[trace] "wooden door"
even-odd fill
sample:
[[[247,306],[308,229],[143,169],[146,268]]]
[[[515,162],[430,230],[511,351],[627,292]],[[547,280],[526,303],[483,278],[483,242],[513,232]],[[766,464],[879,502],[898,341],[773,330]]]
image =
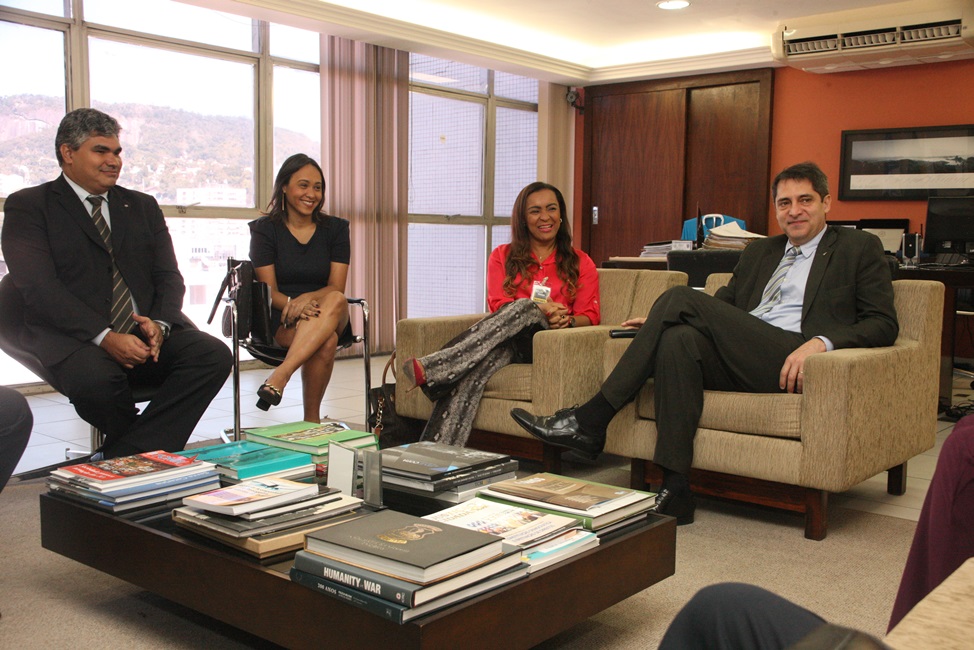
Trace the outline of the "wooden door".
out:
[[[638,256],[643,245],[652,241],[678,237],[681,222],[684,175],[685,94],[681,89],[655,92],[611,95],[594,98],[590,109],[593,113],[591,147],[591,192],[587,209],[582,216],[589,229],[589,254],[597,264],[613,256]],[[594,223],[593,212],[598,209],[598,222]]]

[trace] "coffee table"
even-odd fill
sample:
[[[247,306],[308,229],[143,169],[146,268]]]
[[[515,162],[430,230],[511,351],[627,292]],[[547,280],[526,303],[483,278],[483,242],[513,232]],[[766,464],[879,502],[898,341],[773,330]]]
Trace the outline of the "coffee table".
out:
[[[673,518],[650,515],[645,524],[568,560],[539,571],[529,577],[400,626],[289,581],[283,565],[265,566],[248,556],[175,527],[168,518],[139,524],[48,493],[40,496],[42,547],[121,579],[204,614],[288,648],[481,648],[530,648],[675,573],[676,527]]]

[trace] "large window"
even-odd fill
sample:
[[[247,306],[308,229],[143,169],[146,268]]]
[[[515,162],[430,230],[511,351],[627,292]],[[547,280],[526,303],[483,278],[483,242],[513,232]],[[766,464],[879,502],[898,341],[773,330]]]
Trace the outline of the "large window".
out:
[[[54,179],[60,172],[53,153],[56,127],[68,110],[89,105],[115,116],[122,126],[123,167],[120,184],[155,196],[164,210],[187,289],[183,309],[196,324],[221,337],[218,320],[210,327],[204,325],[226,269],[226,257],[247,258],[249,250],[248,221],[258,216],[268,202],[274,174],[285,157],[298,152],[321,158],[319,57],[320,34],[164,0],[0,0],[0,71],[0,224],[4,199],[17,190]],[[9,385],[35,380],[17,364],[0,354],[0,381]],[[0,277],[7,271],[0,258]]]
[[[409,156],[408,317],[418,317],[475,313],[486,310],[486,259],[493,247],[510,241],[509,224],[513,203],[520,189],[537,178],[537,116],[538,84],[536,80],[412,53],[411,69]]]

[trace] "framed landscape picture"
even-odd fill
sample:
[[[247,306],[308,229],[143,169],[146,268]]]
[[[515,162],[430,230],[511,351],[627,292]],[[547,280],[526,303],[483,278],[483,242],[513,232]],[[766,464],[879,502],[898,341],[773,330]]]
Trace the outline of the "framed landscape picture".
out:
[[[932,196],[974,196],[974,125],[948,126],[842,131],[839,200],[924,200]]]

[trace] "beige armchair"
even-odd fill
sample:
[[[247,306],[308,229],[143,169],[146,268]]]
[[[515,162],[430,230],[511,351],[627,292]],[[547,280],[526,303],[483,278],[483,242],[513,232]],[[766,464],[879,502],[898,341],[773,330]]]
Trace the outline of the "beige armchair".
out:
[[[686,284],[687,275],[681,272],[613,269],[599,269],[601,326],[539,332],[534,336],[533,364],[513,364],[498,371],[488,382],[475,422],[469,446],[514,454],[523,458],[544,459],[549,469],[556,470],[560,454],[552,448],[547,449],[518,426],[510,416],[510,409],[520,407],[538,414],[545,414],[589,399],[601,386],[604,345],[609,340],[608,331],[630,317],[645,316],[656,299],[668,288]],[[464,316],[408,319],[399,321],[397,328],[397,358],[401,360],[423,356],[439,350],[455,336],[482,318],[484,313]],[[432,404],[421,391],[396,387],[397,413],[425,420],[431,415]]]
[[[900,328],[896,342],[888,348],[844,349],[810,357],[805,364],[804,394],[759,394],[707,391],[700,426],[696,435],[691,483],[697,493],[731,498],[805,513],[805,537],[820,540],[827,534],[827,493],[843,491],[880,472],[888,471],[888,493],[903,494],[908,459],[932,447],[935,441],[942,310],[944,290],[940,282],[902,280],[894,282],[895,302]],[[605,451],[632,459],[631,475],[633,488],[660,481],[660,472],[652,462],[656,438],[652,380],[610,423]],[[607,375],[624,352],[628,340],[607,341],[603,372]],[[706,290],[711,294],[730,279],[730,274],[711,275]]]

